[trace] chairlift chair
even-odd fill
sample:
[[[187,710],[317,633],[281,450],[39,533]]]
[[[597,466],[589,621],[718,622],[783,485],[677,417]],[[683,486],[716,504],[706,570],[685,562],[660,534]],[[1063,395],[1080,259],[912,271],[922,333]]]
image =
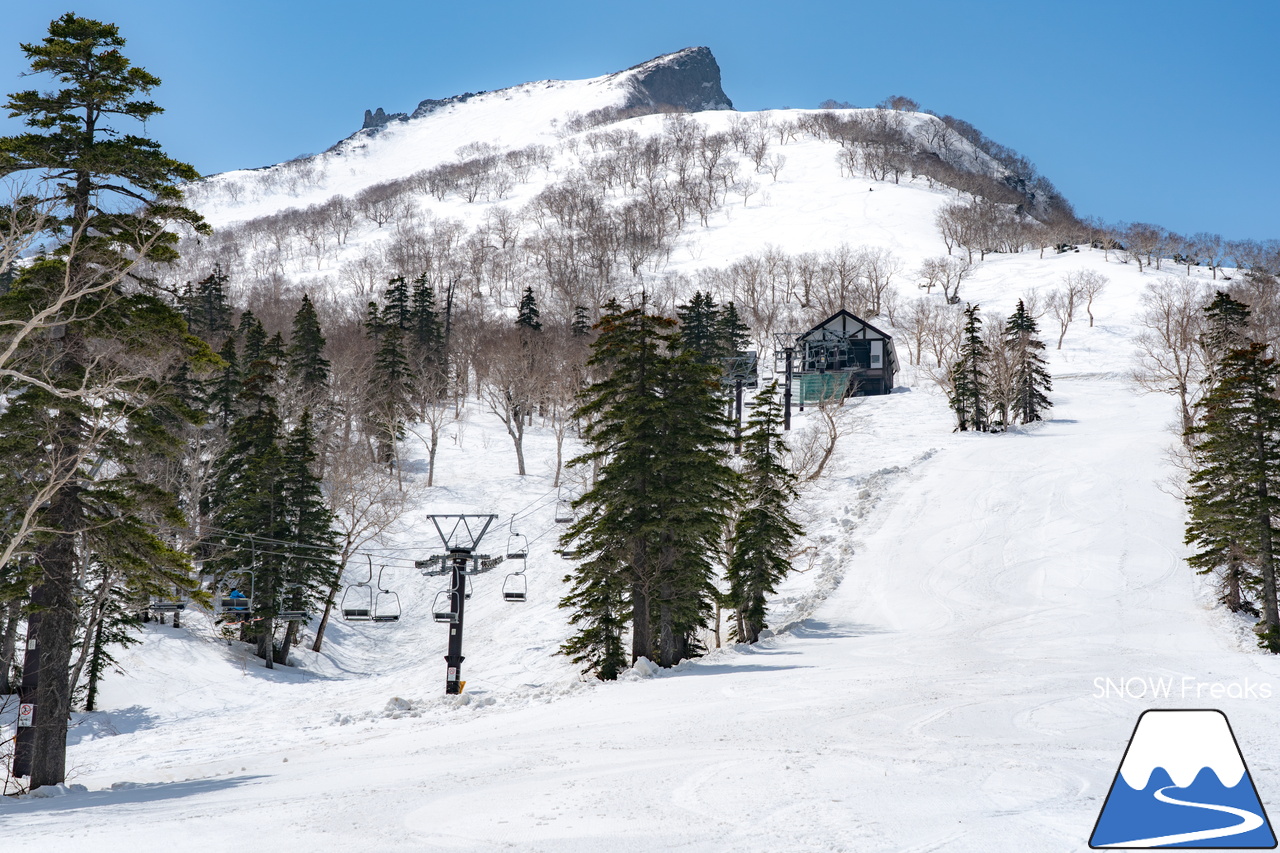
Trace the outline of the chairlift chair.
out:
[[[506,556],[508,560],[526,560],[529,551],[527,538],[522,534],[513,532],[509,535]]]
[[[149,603],[147,609],[152,613],[174,613],[184,611],[186,607],[186,600],[172,599],[153,598]]]
[[[397,593],[384,587],[382,583],[382,576],[385,566],[380,568],[378,579],[378,593],[373,602],[372,615],[372,621],[376,623],[386,623],[399,621],[401,614],[400,601]]]
[[[508,574],[503,584],[502,593],[504,601],[518,603],[527,601],[527,581],[523,571],[515,573]]]
[[[227,585],[225,593],[220,592],[215,601],[215,614],[226,617],[225,622],[232,624],[245,621],[253,609],[254,589],[254,576],[252,570],[238,574],[239,579],[248,580],[247,584]],[[247,596],[242,590],[245,585],[248,589]],[[236,592],[242,593],[238,596],[232,594]]]
[[[457,614],[453,609],[453,600],[452,593],[447,590],[441,590],[436,596],[434,600],[432,609],[434,621],[445,623],[457,623]]]
[[[275,618],[287,622],[308,622],[311,616],[307,611],[296,606],[292,607],[285,606],[285,602],[291,599],[295,602],[301,597],[300,592],[305,592],[303,584],[290,584],[283,589],[280,600],[280,607]]]
[[[340,605],[342,616],[345,621],[372,621],[374,610],[374,593],[371,585],[372,577],[371,557],[369,563],[369,576],[366,581],[348,585],[344,590]]]
[[[556,523],[563,524],[571,523],[575,520],[573,507],[571,501],[566,499],[557,499],[554,519]]]

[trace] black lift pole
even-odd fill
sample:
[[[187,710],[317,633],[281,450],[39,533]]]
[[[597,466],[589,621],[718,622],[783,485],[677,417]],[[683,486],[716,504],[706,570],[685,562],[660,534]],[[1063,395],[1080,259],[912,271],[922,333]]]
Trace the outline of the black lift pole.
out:
[[[485,515],[433,515],[427,516],[433,523],[447,553],[433,558],[415,562],[425,576],[448,574],[450,578],[450,596],[449,635],[446,657],[446,695],[456,695],[462,692],[461,666],[464,659],[462,652],[467,576],[489,571],[503,561],[502,555],[492,558],[474,553],[497,515]]]
[[[445,691],[447,695],[455,695],[461,693],[461,666],[464,659],[462,652],[465,601],[466,597],[466,572],[472,556],[472,549],[457,547],[449,550],[449,558],[451,569],[451,592],[450,597],[452,609],[456,616],[450,627],[446,660],[447,667]]]

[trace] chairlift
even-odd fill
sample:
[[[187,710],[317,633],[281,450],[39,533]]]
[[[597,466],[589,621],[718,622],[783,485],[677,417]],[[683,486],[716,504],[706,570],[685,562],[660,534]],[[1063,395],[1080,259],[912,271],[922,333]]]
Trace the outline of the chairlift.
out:
[[[457,614],[453,608],[453,594],[448,590],[441,590],[436,596],[434,600],[432,609],[434,621],[445,623],[457,623]]]
[[[289,622],[307,622],[310,618],[310,614],[303,609],[293,608],[286,608],[283,603],[289,599],[294,593],[294,591],[303,589],[301,584],[292,584],[285,588],[281,597],[281,607],[277,613],[276,618],[282,621]]]
[[[237,574],[243,580],[247,580],[247,584],[227,584],[225,593],[220,593],[215,599],[215,614],[225,617],[224,621],[229,624],[235,624],[247,621],[253,608],[254,590],[254,574],[251,570]],[[241,587],[248,586],[247,596]]]
[[[527,581],[523,571],[508,574],[504,581],[502,592],[504,601],[518,603],[527,601]]]
[[[512,532],[508,538],[507,551],[506,556],[508,560],[519,560],[523,561],[527,559],[529,547],[527,537],[520,533]]]
[[[561,497],[556,500],[554,521],[559,524],[567,524],[575,521],[575,515],[572,500]]]
[[[146,609],[152,613],[177,613],[185,610],[186,606],[186,599],[177,597],[167,598],[157,596],[152,598]]]
[[[382,566],[379,571],[378,580],[378,591],[373,603],[372,614],[372,621],[376,623],[386,623],[399,621],[401,614],[400,600],[397,593],[384,587],[382,583],[382,574],[386,567]]]
[[[372,621],[374,612],[374,592],[371,584],[372,578],[372,567],[371,558],[367,558],[369,562],[369,576],[365,581],[348,585],[344,590],[340,605],[342,616],[345,621]]]

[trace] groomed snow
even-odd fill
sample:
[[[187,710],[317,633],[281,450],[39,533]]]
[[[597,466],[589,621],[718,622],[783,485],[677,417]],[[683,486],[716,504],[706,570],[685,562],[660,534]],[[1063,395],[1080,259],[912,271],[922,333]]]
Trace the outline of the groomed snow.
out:
[[[1184,565],[1183,507],[1166,486],[1174,409],[1170,398],[1139,394],[1127,379],[1139,293],[1159,277],[1088,250],[1039,259],[1036,253],[990,257],[961,291],[996,323],[1021,294],[1056,286],[1065,273],[1090,268],[1111,277],[1091,328],[1079,318],[1051,359],[1055,407],[1048,423],[999,435],[955,434],[945,400],[927,377],[906,369],[897,394],[861,401],[845,414],[851,425],[826,478],[807,490],[801,510],[811,548],[771,606],[774,636],[753,647],[728,647],[658,675],[637,671],[610,685],[582,679],[555,651],[570,631],[558,605],[568,564],[555,555],[551,437],[535,427],[526,442],[531,474],[517,478],[511,444],[496,419],[475,403],[441,444],[440,482],[420,511],[496,512],[532,539],[527,605],[501,601],[502,570],[478,578],[468,608],[464,696],[442,697],[444,629],[428,617],[437,583],[417,576],[410,561],[433,552],[430,531],[417,515],[381,553],[405,609],[398,625],[333,625],[324,654],[298,651],[295,668],[266,671],[242,647],[219,640],[205,617],[193,616],[189,628],[148,627],[143,644],[119,654],[126,673],[107,677],[100,712],[76,716],[70,747],[71,782],[87,787],[53,799],[0,800],[0,836],[38,851],[131,851],[160,842],[194,853],[254,846],[291,850],[743,851],[1062,851],[1083,849],[1136,719],[1148,707],[1220,707],[1230,719],[1265,804],[1280,795],[1275,769],[1280,717],[1273,702],[1208,686],[1280,684],[1280,661],[1253,650],[1247,626],[1213,606],[1207,583]],[[719,265],[773,244],[791,252],[863,245],[892,248],[905,263],[898,286],[910,298],[911,271],[923,257],[944,253],[931,216],[953,193],[838,176],[831,145],[795,143],[777,183],[759,175],[763,193],[716,213],[709,228],[690,227],[672,269]],[[1170,696],[1100,695],[1100,679],[1169,679]]]

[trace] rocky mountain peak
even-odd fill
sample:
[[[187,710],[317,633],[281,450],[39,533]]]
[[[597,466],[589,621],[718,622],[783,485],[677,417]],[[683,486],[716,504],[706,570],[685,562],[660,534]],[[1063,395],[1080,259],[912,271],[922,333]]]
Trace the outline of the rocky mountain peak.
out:
[[[631,75],[636,92],[627,106],[668,105],[693,111],[712,110],[733,110],[732,102],[722,89],[720,68],[710,49],[704,46],[688,48],[652,59],[621,72],[616,76]]]

